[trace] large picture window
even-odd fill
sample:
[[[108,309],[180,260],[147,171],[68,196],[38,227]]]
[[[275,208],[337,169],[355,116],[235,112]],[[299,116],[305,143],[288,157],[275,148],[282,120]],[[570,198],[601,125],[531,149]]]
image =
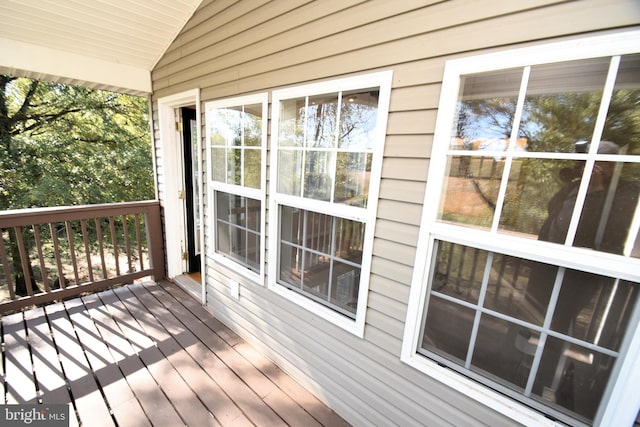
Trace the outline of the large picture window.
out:
[[[211,256],[220,262],[232,266],[234,270],[261,282],[263,275],[264,234],[266,170],[265,162],[267,127],[267,94],[255,95],[210,102],[206,103],[207,145],[209,172],[209,196],[210,216],[213,220],[214,227],[210,247],[215,248]]]
[[[433,159],[429,179],[409,315],[403,360],[430,373],[445,369],[428,364],[431,360],[465,376],[459,387],[471,393],[480,383],[538,412],[564,422],[613,425],[609,421],[621,415],[615,409],[627,386],[623,371],[639,349],[633,347],[639,319],[640,249],[638,234],[640,223],[640,54],[617,43],[596,42],[572,49],[569,44],[541,49],[531,49],[510,57],[496,55],[452,62],[446,67]],[[568,55],[563,59],[556,48]]]
[[[271,288],[327,319],[357,334],[362,335],[373,240],[373,223],[376,209],[390,92],[391,73],[386,72],[274,91],[273,99],[270,200],[270,250],[269,275]]]

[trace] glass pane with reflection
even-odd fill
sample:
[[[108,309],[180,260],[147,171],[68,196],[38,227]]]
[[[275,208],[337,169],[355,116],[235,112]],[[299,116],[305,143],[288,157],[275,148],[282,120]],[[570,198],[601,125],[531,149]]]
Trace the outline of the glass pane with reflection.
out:
[[[326,148],[335,147],[336,138],[338,107],[338,94],[324,94],[315,96],[309,97],[309,103],[306,112],[306,146],[312,148]]]
[[[262,145],[262,104],[256,104],[244,106],[243,124],[244,130],[244,137],[243,146],[254,146],[258,147]]]
[[[230,148],[227,152],[227,183],[237,185],[242,185],[242,148]]]
[[[334,165],[335,152],[329,151],[322,151],[310,150],[306,152],[305,161],[305,171],[304,194],[302,196],[318,200],[330,201],[331,193],[331,188],[333,187]],[[291,169],[286,169],[280,165],[280,171],[291,171]]]
[[[535,325],[542,326],[547,310],[554,284],[556,267],[541,263],[507,255],[494,253],[492,257],[491,268],[489,275],[483,306],[491,310]],[[536,272],[540,271],[548,271],[550,275],[542,277]],[[468,250],[479,250],[469,248]]]
[[[640,180],[640,164],[602,161],[596,161],[593,169],[573,246],[585,247],[611,253],[631,255],[633,244],[637,237],[637,229],[632,229],[634,218],[640,214],[639,204]]]
[[[614,88],[603,132],[602,139],[614,142],[620,146],[620,154],[640,155],[640,124],[637,119],[640,115],[640,54],[622,56],[618,71]]]
[[[330,297],[331,302],[348,311],[355,314],[357,308],[358,294],[360,279],[360,267],[338,261],[334,261],[332,271],[332,284]]]
[[[306,98],[300,98],[296,99],[291,99],[280,101],[280,114],[278,126],[278,145],[281,147],[287,147],[291,146],[302,147],[304,144],[304,122]]]
[[[280,149],[278,155],[278,174],[277,191],[280,193],[298,196],[301,196],[302,187],[301,183],[302,177],[302,164],[304,151],[296,149]]]
[[[487,314],[482,314],[474,347],[471,370],[483,372],[498,382],[510,388],[516,389],[522,392],[526,386],[532,366],[533,358],[539,342],[539,334],[533,330]]]
[[[463,76],[461,80],[460,93],[457,105],[450,149],[467,150],[504,150],[511,135],[516,106],[522,77],[522,69],[503,71]]]
[[[334,202],[363,207],[367,206],[369,183],[371,169],[372,153],[353,152],[339,152],[337,155],[336,176]]]
[[[520,129],[519,136],[528,139],[527,151],[540,152],[574,152],[576,140],[591,140],[610,63],[610,57],[535,66],[531,68]]]
[[[449,242],[439,242],[435,264],[433,268],[431,290],[440,293],[474,304],[478,302],[483,279],[487,266],[487,252],[482,250]]]
[[[448,156],[448,176],[445,177],[445,189],[439,215],[440,220],[484,228],[491,227],[493,219],[505,161],[487,157],[463,156]]]
[[[505,195],[504,205],[501,214],[499,229],[504,232],[518,233],[519,237],[526,237],[560,243],[564,243],[574,206],[576,201],[577,190],[581,179],[585,161],[569,161],[542,159],[528,159],[514,158]],[[557,217],[557,222],[545,221],[550,217]]]
[[[463,364],[466,359],[475,315],[474,310],[432,295],[429,299],[425,322],[423,328],[423,334],[421,348],[435,353],[449,360]]]
[[[616,359],[612,357],[579,345],[573,344],[548,335],[533,388],[533,397],[561,411],[577,417],[590,424],[594,417],[603,397],[606,385],[611,375]]]
[[[244,186],[252,188],[261,188],[261,175],[262,169],[261,165],[262,157],[262,151],[258,149],[245,148],[244,153]]]
[[[226,148],[222,147],[223,148],[211,148],[211,172],[212,180],[224,183],[226,182],[226,164],[227,158]]]
[[[566,335],[597,345],[618,351],[638,296],[638,284],[594,274],[572,270],[567,270],[564,275],[561,289],[551,325],[551,329]]]
[[[350,91],[342,93],[342,100],[340,118],[340,125],[338,139],[338,148],[357,150],[372,150],[375,139],[375,132],[377,120],[379,90],[377,89]]]

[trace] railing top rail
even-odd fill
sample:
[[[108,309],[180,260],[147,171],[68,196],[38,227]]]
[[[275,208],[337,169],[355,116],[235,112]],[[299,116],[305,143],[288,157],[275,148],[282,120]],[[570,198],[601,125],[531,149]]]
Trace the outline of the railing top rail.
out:
[[[35,224],[43,224],[64,221],[69,221],[118,215],[131,214],[145,212],[154,207],[158,206],[159,201],[155,200],[117,203],[71,206],[20,209],[16,210],[0,211],[0,228],[18,227]]]

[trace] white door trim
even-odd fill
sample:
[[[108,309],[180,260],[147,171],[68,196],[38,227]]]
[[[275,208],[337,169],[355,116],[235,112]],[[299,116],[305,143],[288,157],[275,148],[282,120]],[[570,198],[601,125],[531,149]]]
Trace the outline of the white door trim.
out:
[[[186,249],[185,235],[186,223],[182,200],[178,198],[180,191],[184,190],[184,175],[180,133],[175,127],[175,108],[196,105],[196,121],[198,130],[196,138],[199,148],[201,144],[201,120],[200,89],[194,89],[158,99],[159,144],[158,149],[158,162],[159,170],[163,173],[158,177],[159,195],[160,203],[164,210],[167,265],[167,275],[171,280],[185,271],[185,263],[182,258],[182,254]],[[202,298],[205,303],[205,269],[202,265],[203,285]],[[205,209],[201,206],[201,215]],[[201,236],[201,242],[204,242],[204,236]],[[206,256],[202,256],[203,263]],[[201,216],[201,225],[204,220]]]

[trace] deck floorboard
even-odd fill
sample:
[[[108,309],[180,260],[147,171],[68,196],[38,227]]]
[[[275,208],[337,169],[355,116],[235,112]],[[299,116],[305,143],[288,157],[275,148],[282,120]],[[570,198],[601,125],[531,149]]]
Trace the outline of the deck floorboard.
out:
[[[174,284],[164,281],[134,284],[2,317],[2,355],[0,367],[4,381],[0,384],[1,404],[70,403],[71,426],[273,426],[348,426],[344,420],[214,317],[189,294]]]

